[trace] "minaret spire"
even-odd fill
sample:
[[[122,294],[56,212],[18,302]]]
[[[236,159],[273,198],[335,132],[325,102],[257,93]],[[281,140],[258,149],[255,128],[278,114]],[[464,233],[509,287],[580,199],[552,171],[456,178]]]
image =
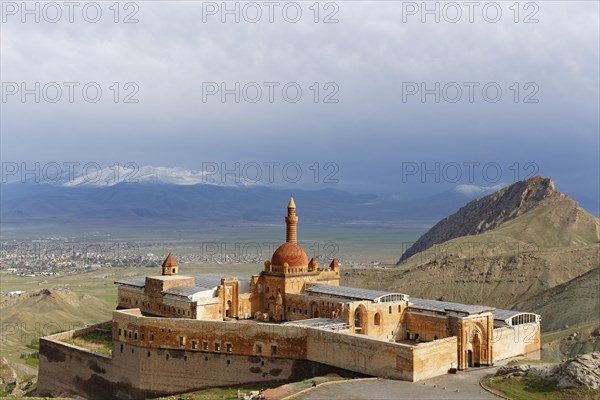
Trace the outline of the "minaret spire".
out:
[[[296,206],[292,196],[290,196],[290,200],[288,204],[288,214],[285,219],[286,223],[286,242],[297,243],[297,228],[298,218],[296,215]]]

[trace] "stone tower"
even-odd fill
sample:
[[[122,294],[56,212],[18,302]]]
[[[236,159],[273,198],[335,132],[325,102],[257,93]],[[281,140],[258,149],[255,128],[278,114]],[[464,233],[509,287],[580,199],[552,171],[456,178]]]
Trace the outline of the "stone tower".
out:
[[[177,275],[178,271],[178,264],[175,258],[172,254],[173,253],[169,253],[162,265],[162,275]]]
[[[297,243],[297,230],[298,218],[296,215],[296,206],[292,196],[290,196],[290,200],[288,204],[288,214],[285,219],[286,225],[286,242]]]

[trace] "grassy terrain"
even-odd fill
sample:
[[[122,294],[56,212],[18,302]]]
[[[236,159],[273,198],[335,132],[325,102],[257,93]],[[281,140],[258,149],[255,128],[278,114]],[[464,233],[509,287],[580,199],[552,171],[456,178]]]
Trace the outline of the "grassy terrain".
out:
[[[600,389],[593,390],[580,388],[558,389],[553,381],[546,380],[538,377],[527,377],[499,377],[485,378],[481,381],[484,386],[493,390],[503,395],[512,400],[535,400],[539,399],[548,400],[597,400],[600,396]]]
[[[64,342],[90,350],[101,354],[110,355],[112,354],[112,332],[111,334],[112,324],[108,322],[100,326],[101,329],[107,329],[109,332],[93,331],[73,338],[61,340]]]

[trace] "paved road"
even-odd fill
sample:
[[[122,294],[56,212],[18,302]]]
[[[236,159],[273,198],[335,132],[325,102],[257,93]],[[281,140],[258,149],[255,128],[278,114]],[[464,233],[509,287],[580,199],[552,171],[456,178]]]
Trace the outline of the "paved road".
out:
[[[325,399],[350,400],[428,399],[458,400],[471,399],[499,399],[480,387],[479,380],[486,375],[495,373],[497,367],[492,368],[474,369],[467,372],[460,372],[455,375],[446,375],[415,383],[385,379],[358,381],[347,381],[342,383],[320,386],[293,399],[305,400],[321,400]]]

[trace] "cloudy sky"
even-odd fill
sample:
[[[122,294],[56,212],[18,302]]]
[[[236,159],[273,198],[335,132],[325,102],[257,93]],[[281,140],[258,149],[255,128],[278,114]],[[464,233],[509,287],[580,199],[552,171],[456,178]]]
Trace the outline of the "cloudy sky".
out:
[[[463,182],[490,186],[537,173],[554,178],[560,190],[594,199],[599,196],[599,2],[577,1],[498,2],[477,2],[471,9],[463,2],[427,2],[428,14],[420,2],[364,1],[324,2],[226,2],[229,12],[219,2],[173,1],[137,1],[113,6],[113,2],[80,2],[73,8],[30,2],[28,14],[20,2],[2,2],[1,48],[2,112],[1,156],[4,162],[46,163],[68,161],[166,166],[200,169],[205,162],[227,163],[298,162],[307,176],[316,161],[323,175],[325,162],[336,163],[337,187],[350,190],[405,195],[438,191]]]

